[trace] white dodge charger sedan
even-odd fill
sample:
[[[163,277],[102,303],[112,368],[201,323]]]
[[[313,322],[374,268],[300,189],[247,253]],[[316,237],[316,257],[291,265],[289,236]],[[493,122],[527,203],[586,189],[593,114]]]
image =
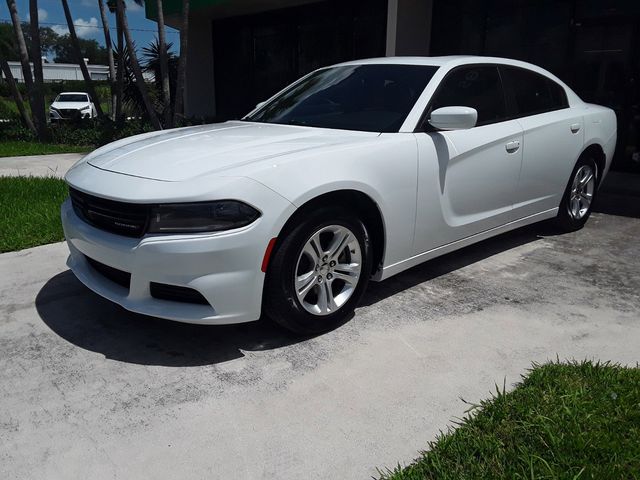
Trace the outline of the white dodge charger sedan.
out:
[[[66,174],[71,196],[62,206],[62,219],[70,253],[68,264],[80,281],[99,294],[131,311],[190,323],[225,324],[257,320],[263,314],[298,334],[330,330],[351,315],[370,279],[378,282],[427,260],[523,225],[551,218],[565,231],[580,229],[587,220],[598,189],[609,168],[616,141],[616,120],[613,110],[583,102],[567,85],[545,70],[531,64],[499,58],[461,57],[391,58],[354,61],[313,71],[259,106],[240,121],[154,132],[116,141],[89,154]]]

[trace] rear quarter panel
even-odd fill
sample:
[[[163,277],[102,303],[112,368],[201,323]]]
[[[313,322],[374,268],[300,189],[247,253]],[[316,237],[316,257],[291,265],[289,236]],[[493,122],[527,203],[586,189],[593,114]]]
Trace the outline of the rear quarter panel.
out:
[[[617,135],[617,121],[615,113],[612,109],[594,104],[584,104],[583,113],[582,111],[585,130],[584,146],[586,148],[591,145],[596,144],[601,146],[605,154],[606,160],[606,164],[601,180],[605,177],[610,167],[613,156],[615,151]]]

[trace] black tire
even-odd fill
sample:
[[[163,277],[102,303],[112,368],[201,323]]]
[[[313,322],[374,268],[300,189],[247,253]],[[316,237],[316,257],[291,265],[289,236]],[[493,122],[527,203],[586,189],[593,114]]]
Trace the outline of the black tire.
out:
[[[334,207],[328,207],[311,212],[299,214],[293,225],[282,234],[271,257],[266,277],[263,298],[264,311],[268,317],[282,327],[294,333],[303,335],[316,334],[328,331],[347,321],[352,315],[367,286],[372,267],[372,249],[366,227],[353,213]],[[305,309],[298,298],[294,284],[297,273],[298,260],[303,248],[314,234],[325,227],[342,226],[350,230],[357,239],[361,252],[361,268],[357,283],[348,299],[337,311],[323,315],[312,314]]]
[[[590,216],[597,193],[598,181],[598,174],[597,165],[594,159],[589,156],[584,156],[579,159],[574,168],[570,177],[562,199],[560,204],[558,213],[552,224],[562,232],[572,232],[581,229],[586,223]],[[583,166],[587,166],[591,168],[594,173],[594,183],[595,187],[592,194],[591,202],[585,214],[580,218],[575,218],[570,211],[570,202],[574,180],[579,171]]]

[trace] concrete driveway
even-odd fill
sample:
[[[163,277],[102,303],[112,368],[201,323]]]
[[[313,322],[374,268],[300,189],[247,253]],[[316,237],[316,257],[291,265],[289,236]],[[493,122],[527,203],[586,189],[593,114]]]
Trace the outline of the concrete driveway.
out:
[[[0,176],[54,176],[62,178],[74,163],[86,155],[83,153],[69,153],[67,154],[58,154],[27,156],[7,157],[0,158]]]
[[[352,321],[333,332],[311,339],[290,338],[267,324],[257,323],[233,327],[195,327],[130,314],[87,291],[64,266],[65,244],[57,244],[0,256],[0,469],[3,479],[223,478],[228,479],[365,479],[376,474],[376,468],[408,462],[467,408],[460,397],[474,402],[487,397],[495,383],[513,385],[532,363],[558,358],[590,358],[634,364],[640,359],[640,219],[624,216],[603,201],[605,213],[594,214],[584,231],[558,236],[539,226],[513,232],[425,264],[372,287]]]

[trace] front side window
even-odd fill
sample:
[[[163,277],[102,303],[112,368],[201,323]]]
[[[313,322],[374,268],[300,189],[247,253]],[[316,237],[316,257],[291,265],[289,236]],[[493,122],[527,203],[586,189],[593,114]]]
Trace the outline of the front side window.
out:
[[[455,69],[446,76],[436,91],[429,107],[429,112],[442,107],[451,106],[462,106],[474,108],[478,113],[477,125],[484,125],[504,120],[506,116],[505,100],[501,80],[496,66],[463,66]]]
[[[513,102],[516,109],[516,116],[520,117],[532,115],[560,109],[568,107],[566,93],[562,87],[550,79],[544,76],[534,72],[515,67],[503,66],[501,70],[506,85],[508,85],[513,97]]]
[[[397,132],[401,126],[438,67],[419,65],[387,65],[353,65],[333,67],[317,71],[292,88],[287,90],[263,106],[254,114],[246,116],[243,120],[257,122],[376,132]]]

